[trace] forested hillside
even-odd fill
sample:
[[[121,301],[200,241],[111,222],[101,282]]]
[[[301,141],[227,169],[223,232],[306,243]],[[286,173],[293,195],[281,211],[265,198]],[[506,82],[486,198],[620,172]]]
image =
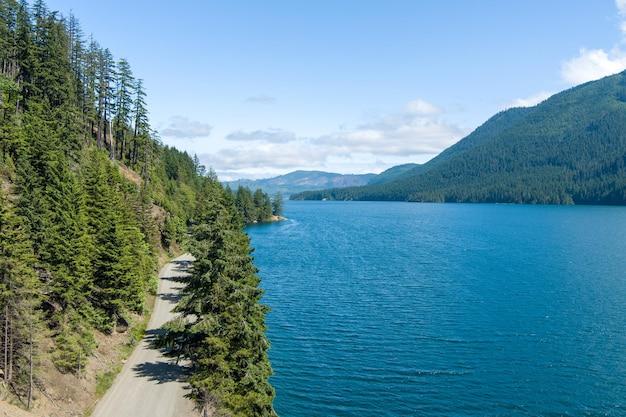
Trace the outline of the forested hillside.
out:
[[[389,182],[395,180],[404,176],[408,173],[412,171],[419,166],[419,164],[411,163],[394,166],[384,171],[377,175],[368,182],[368,185],[379,184]]]
[[[264,308],[259,303],[260,291],[241,217],[230,195],[220,185],[216,177],[187,154],[161,144],[150,127],[143,84],[125,59],[115,59],[110,51],[84,35],[75,16],[65,17],[49,10],[41,0],[31,5],[13,0],[0,0],[0,349],[0,371],[4,389],[9,389],[29,409],[46,388],[39,370],[48,362],[63,372],[81,375],[95,347],[95,331],[109,334],[126,329],[134,315],[145,312],[146,296],[155,290],[158,252],[176,249],[193,229],[194,253],[200,263],[193,277],[203,277],[204,269],[216,261],[229,272],[226,288],[238,288],[235,294],[210,285],[189,285],[185,297],[207,301],[203,308],[228,310],[229,321],[247,324],[237,334],[246,340],[250,354],[242,364],[242,345],[227,335],[212,332],[209,338],[193,339],[194,365],[190,376],[191,396],[200,402],[211,396],[217,408],[234,415],[271,415],[273,392],[266,380],[271,372],[266,354],[267,344],[264,334]],[[203,367],[212,362],[220,363],[231,371],[214,376]],[[245,387],[246,395],[233,401],[224,386],[241,391]],[[252,386],[246,374],[248,367],[258,369]],[[183,314],[191,310],[191,300],[180,307]]]
[[[626,72],[581,85],[553,96],[544,102],[532,108],[514,108],[497,114],[468,136],[425,164],[414,168],[396,180],[380,184],[315,192],[306,192],[291,197],[297,199],[379,200],[450,202],[485,202],[563,204],[626,204]]]
[[[226,190],[234,202],[235,206],[239,212],[245,224],[251,224],[275,221],[280,219],[283,211],[283,198],[281,193],[276,193],[272,198],[261,189],[257,189],[253,192],[247,187],[239,186],[236,191],[232,190],[227,185]]]

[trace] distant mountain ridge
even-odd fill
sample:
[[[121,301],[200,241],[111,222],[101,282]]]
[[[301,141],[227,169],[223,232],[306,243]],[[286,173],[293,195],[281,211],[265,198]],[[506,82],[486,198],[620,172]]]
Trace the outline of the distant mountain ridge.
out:
[[[298,170],[282,175],[270,178],[253,180],[245,179],[224,182],[224,185],[235,189],[241,185],[249,188],[253,190],[259,188],[268,193],[273,194],[277,192],[288,195],[305,191],[361,186],[371,184],[377,184],[387,182],[400,177],[419,165],[412,163],[395,166],[379,174],[367,173],[369,174],[342,174],[319,171],[312,171]]]
[[[626,204],[626,71],[595,81],[589,82],[554,95],[537,106],[525,108],[514,108],[498,113],[463,139],[423,165],[412,168],[391,180],[359,187],[306,192],[295,195],[291,199],[380,200],[446,202],[479,202],[553,204]]]
[[[273,194],[279,192],[283,194],[291,194],[309,190],[318,190],[332,188],[359,186],[368,184],[370,180],[377,176],[374,174],[342,174],[319,171],[309,171],[299,170],[286,174],[270,178],[253,180],[244,179],[226,182],[223,184],[234,189],[241,185],[253,189],[259,188],[268,193]]]

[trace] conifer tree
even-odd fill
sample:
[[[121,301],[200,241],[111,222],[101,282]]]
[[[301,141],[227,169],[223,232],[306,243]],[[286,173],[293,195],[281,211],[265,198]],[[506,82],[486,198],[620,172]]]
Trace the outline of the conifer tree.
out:
[[[135,98],[133,104],[133,139],[130,162],[133,166],[137,166],[141,160],[143,163],[142,174],[146,177],[147,171],[147,164],[149,160],[148,149],[149,136],[150,130],[148,116],[148,111],[146,105],[146,93],[144,89],[142,79],[137,79],[135,85]]]
[[[276,192],[272,200],[272,214],[276,216],[281,216],[283,212],[283,198],[281,192]]]
[[[271,217],[272,213],[272,208],[271,201],[268,195],[264,193],[261,189],[257,189],[253,196],[253,200],[256,210],[256,221],[259,222],[267,221]]]
[[[41,348],[41,337],[44,329],[40,307],[43,295],[42,287],[34,268],[36,260],[25,223],[16,213],[12,205],[4,196],[0,194],[0,319],[2,331],[0,337],[2,349],[2,368],[4,381],[17,387],[17,392],[30,409],[32,403],[34,383],[36,378]]]
[[[104,315],[103,329],[113,330],[119,322],[127,323],[127,311],[142,312],[143,300],[153,267],[149,249],[139,226],[136,216],[124,202],[125,198],[121,189],[122,179],[100,150],[90,149],[83,163],[82,177],[87,194],[88,204],[89,231],[94,240],[94,304]]]
[[[98,115],[97,140],[98,146],[102,148],[106,145],[110,147],[111,159],[114,159],[114,146],[113,139],[111,135],[111,114],[113,110],[114,100],[114,92],[113,85],[115,74],[115,64],[110,50],[105,48],[98,51],[98,64],[97,71],[98,88],[97,92],[98,102],[97,109]]]
[[[16,50],[15,55],[16,76],[15,80],[21,92],[20,96],[21,100],[17,99],[16,110],[19,111],[26,108],[28,100],[33,93],[33,86],[32,84],[35,72],[35,50],[33,40],[33,32],[28,11],[28,7],[26,0],[22,0],[18,8],[16,16],[15,43]]]
[[[243,231],[235,207],[229,204],[225,193],[220,187],[216,196],[201,209],[200,223],[193,227],[192,253],[196,259],[191,276],[185,280],[186,285],[182,292],[183,296],[176,309],[181,316],[166,327],[166,332],[160,342],[170,347],[172,355],[190,360],[192,365],[192,373],[189,379],[192,397],[235,417],[264,416],[275,416],[272,404],[274,392],[268,381],[271,371],[267,355],[269,344],[264,334],[265,329],[264,318],[267,308],[260,304],[262,292],[259,288],[259,281],[250,253],[249,239]]]
[[[101,146],[97,131],[99,124],[98,113],[97,108],[99,84],[98,80],[99,68],[100,45],[92,38],[91,38],[86,52],[83,57],[84,77],[83,87],[84,91],[84,98],[82,111],[84,123],[84,128],[86,132],[85,136],[89,138],[96,137],[98,146]]]
[[[253,197],[249,189],[245,187],[239,186],[237,190],[235,197],[235,203],[237,208],[241,214],[246,224],[253,223],[257,221],[257,213]]]
[[[130,65],[126,59],[119,59],[117,66],[117,86],[116,109],[115,124],[114,122],[116,143],[118,143],[119,159],[123,161],[127,161],[127,154],[128,150],[127,143],[127,131],[129,126],[131,126],[131,116],[133,105],[133,100],[132,96],[135,83]]]
[[[193,244],[199,267],[190,280],[180,311],[180,354],[192,360],[191,395],[200,402],[215,398],[221,408],[240,416],[274,416],[271,406],[273,392],[267,380],[271,372],[267,358],[267,341],[264,336],[264,308],[259,302],[261,293],[240,214],[233,204],[237,203],[247,215],[246,222],[255,222],[260,211],[267,214],[269,198],[261,192],[255,201],[250,190],[244,189],[236,199],[222,189],[213,170],[206,171],[197,158],[163,145],[149,124],[143,81],[134,79],[128,62],[120,59],[116,75],[113,55],[92,39],[85,48],[77,18],[70,16],[68,20],[48,10],[43,0],[36,1],[30,14],[26,0],[0,0],[0,189],[10,188],[10,198],[0,197],[0,337],[2,376],[27,405],[32,403],[32,385],[37,379],[38,363],[43,346],[51,346],[51,359],[60,371],[82,374],[95,345],[94,328],[110,332],[129,320],[129,312],[142,312],[146,293],[154,287],[155,254],[161,241],[170,244],[186,236],[189,226],[193,225]],[[118,158],[142,176],[129,181],[120,174]],[[164,209],[167,222],[160,231],[154,213]]]

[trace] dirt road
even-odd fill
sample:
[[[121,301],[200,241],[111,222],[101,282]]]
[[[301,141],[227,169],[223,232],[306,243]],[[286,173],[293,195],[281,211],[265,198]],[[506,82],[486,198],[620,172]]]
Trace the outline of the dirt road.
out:
[[[153,312],[144,340],[139,344],[106,394],[97,404],[91,417],[186,417],[195,415],[192,402],[184,397],[184,385],[180,380],[183,369],[164,356],[160,351],[151,347],[151,341],[157,333],[160,326],[175,316],[171,311],[178,299],[178,294],[181,284],[171,279],[184,274],[193,258],[189,255],[184,255],[167,264],[160,271],[159,289]]]

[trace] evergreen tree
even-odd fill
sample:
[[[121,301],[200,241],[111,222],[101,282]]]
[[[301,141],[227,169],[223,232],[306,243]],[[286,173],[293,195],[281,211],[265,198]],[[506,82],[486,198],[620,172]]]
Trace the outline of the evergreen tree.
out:
[[[87,195],[88,205],[89,231],[94,240],[95,251],[93,260],[94,274],[94,304],[104,315],[103,330],[113,330],[119,322],[128,323],[127,316],[128,311],[142,312],[143,301],[149,282],[149,278],[154,267],[147,244],[141,231],[135,213],[131,212],[122,191],[122,180],[117,171],[108,161],[101,151],[92,149],[87,152],[83,165],[82,177]]]
[[[283,198],[281,193],[277,192],[274,196],[272,200],[272,214],[276,216],[281,216],[283,212]]]
[[[135,83],[129,62],[124,59],[119,59],[117,66],[118,70],[117,77],[117,86],[116,111],[115,121],[114,125],[115,129],[115,138],[118,145],[119,159],[123,161],[127,160],[128,145],[127,142],[127,133],[128,129],[131,125],[131,116],[133,104],[133,100],[132,96]]]
[[[133,166],[137,166],[141,162],[141,169],[143,177],[146,178],[148,169],[147,166],[151,159],[149,138],[150,130],[148,117],[148,113],[146,105],[146,93],[143,86],[143,80],[137,79],[135,85],[135,98],[133,104],[133,134],[130,161]]]
[[[268,195],[264,193],[261,189],[257,189],[253,195],[253,199],[254,205],[256,209],[256,222],[262,222],[268,220],[272,215],[272,208],[271,201]]]
[[[86,48],[78,21],[73,15],[66,19],[48,10],[43,0],[36,1],[30,14],[27,1],[0,0],[0,190],[10,189],[10,198],[0,197],[0,368],[8,386],[30,406],[43,346],[50,347],[50,358],[60,371],[82,374],[95,345],[94,329],[110,332],[129,322],[130,312],[142,312],[146,294],[154,288],[156,256],[162,242],[168,250],[187,237],[189,226],[194,225],[195,246],[207,249],[200,261],[206,267],[213,286],[191,285],[180,313],[189,320],[193,300],[215,300],[215,309],[207,305],[201,312],[202,323],[210,324],[214,318],[223,321],[224,358],[229,364],[216,380],[210,375],[214,358],[206,329],[183,326],[196,365],[190,380],[193,397],[200,401],[220,393],[220,407],[245,415],[273,415],[271,404],[273,392],[267,381],[271,371],[267,360],[263,318],[265,310],[259,303],[260,292],[246,237],[233,198],[222,189],[213,170],[207,170],[185,152],[164,146],[150,127],[142,81],[134,79],[128,61],[119,60],[117,74],[112,54],[92,39]],[[262,193],[257,196],[257,209],[251,190],[241,190],[250,222],[257,220],[258,208],[267,211],[269,198]],[[211,232],[205,236],[201,233],[208,227]]]
[[[114,91],[113,86],[115,74],[115,62],[109,49],[99,49],[97,59],[97,80],[98,84],[97,91],[97,98],[98,102],[97,107],[97,143],[102,149],[105,145],[109,147],[111,154],[111,159],[114,159],[114,146],[113,139],[111,135],[111,114],[113,110],[114,100]]]
[[[32,405],[34,382],[36,378],[41,349],[41,339],[44,329],[40,307],[43,297],[42,285],[34,269],[36,260],[25,223],[16,213],[12,205],[4,196],[0,194],[0,319],[2,330],[0,337],[2,349],[2,359],[1,364],[4,382],[17,387],[17,394],[21,396],[29,409]]]
[[[26,1],[22,0],[17,11],[15,35],[16,41],[15,61],[14,65],[17,67],[15,81],[21,91],[21,100],[17,100],[16,109],[18,111],[26,108],[28,100],[33,93],[33,80],[36,66],[34,54],[35,54],[35,49],[33,41],[33,31],[28,13],[28,7]]]
[[[265,416],[276,416],[271,404],[275,393],[268,381],[271,371],[267,355],[269,344],[264,334],[265,329],[264,318],[267,308],[260,304],[262,292],[259,288],[259,281],[250,253],[249,239],[242,230],[235,207],[227,203],[229,199],[221,188],[217,197],[201,209],[200,222],[193,229],[192,253],[196,259],[191,276],[184,280],[186,285],[182,292],[183,296],[176,309],[181,317],[166,326],[166,332],[161,340],[162,344],[170,347],[172,355],[190,360],[192,365],[192,373],[188,380],[191,387],[191,396],[207,407],[215,408],[236,417]]]
[[[252,195],[249,189],[244,187],[239,186],[237,190],[235,197],[235,203],[238,210],[241,214],[244,220],[247,224],[256,222],[257,218],[256,208],[254,202]]]
[[[97,109],[98,95],[98,83],[100,47],[96,41],[92,38],[89,43],[87,50],[83,57],[84,76],[83,87],[84,95],[82,111],[85,134],[87,138],[97,137],[97,131],[99,124]]]

